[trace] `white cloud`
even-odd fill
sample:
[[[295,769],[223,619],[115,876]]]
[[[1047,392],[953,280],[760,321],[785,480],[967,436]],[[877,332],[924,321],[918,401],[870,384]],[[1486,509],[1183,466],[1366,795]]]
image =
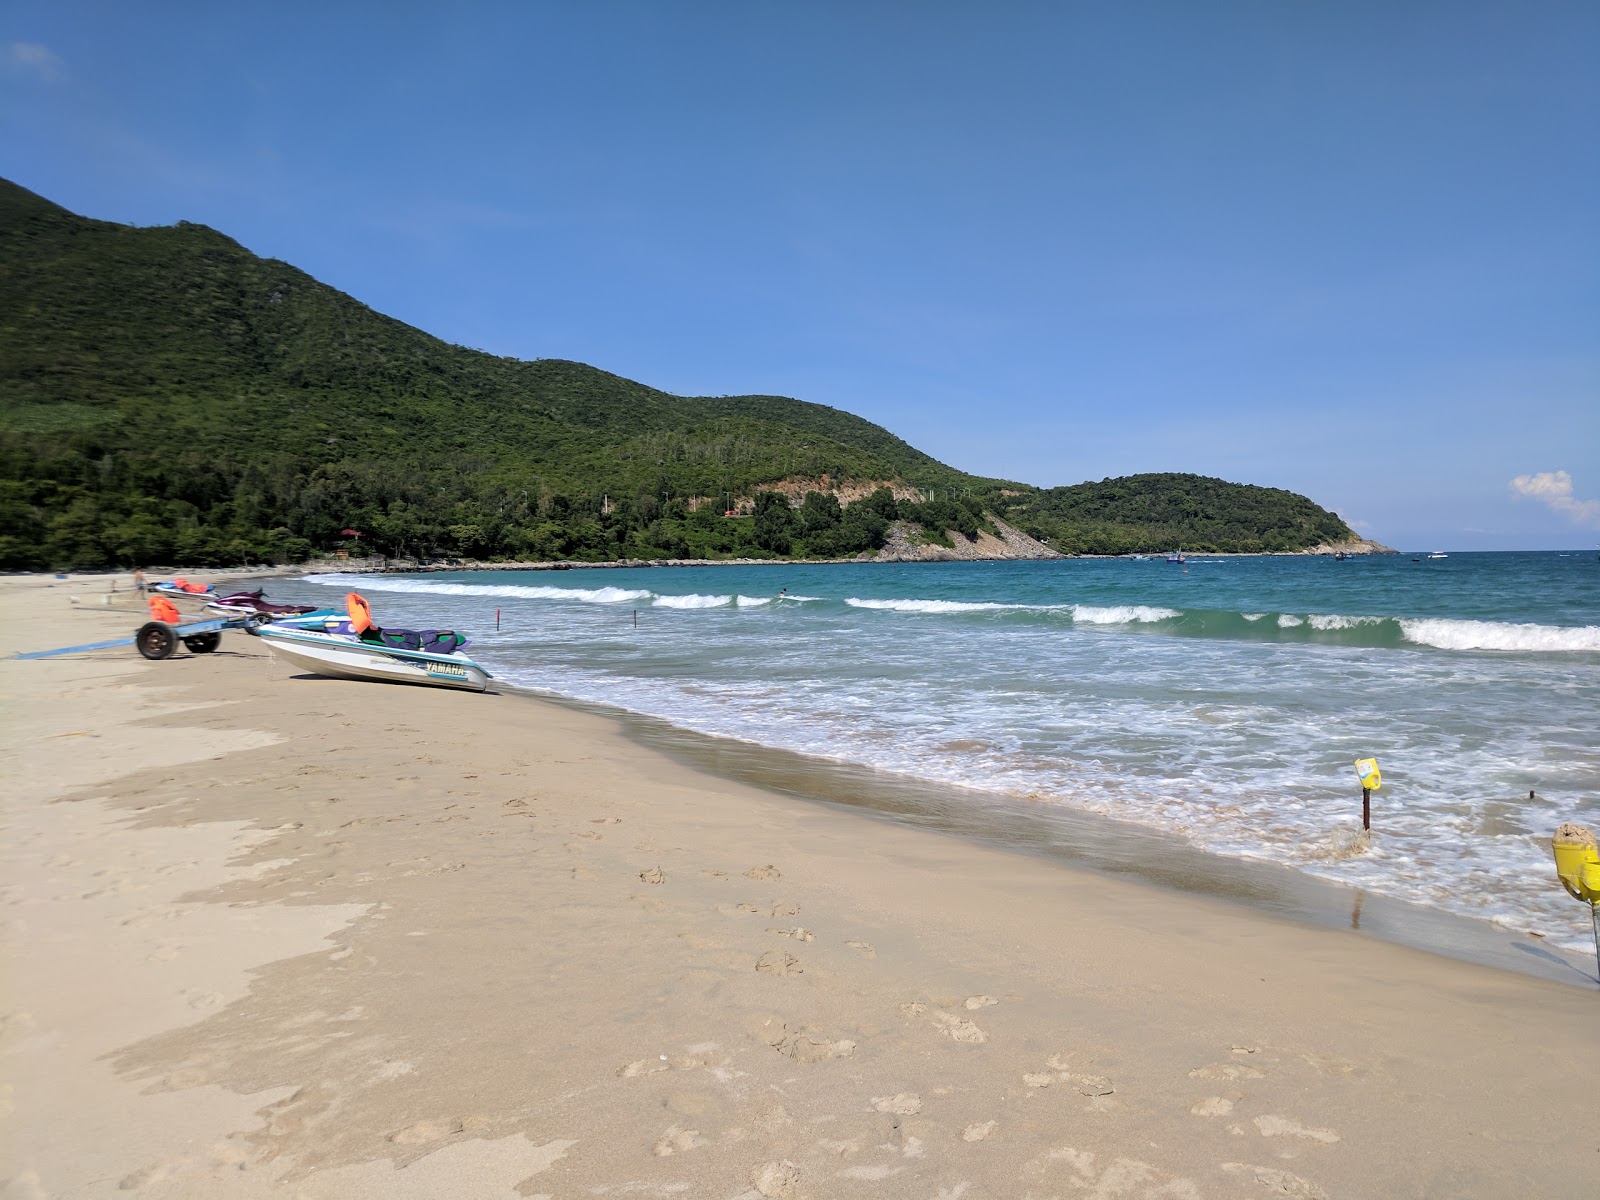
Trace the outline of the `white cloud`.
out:
[[[46,47],[37,43],[12,42],[5,45],[0,61],[6,74],[17,75],[30,75],[46,83],[54,83],[64,78],[64,65],[61,59]]]
[[[1515,496],[1537,500],[1556,512],[1567,516],[1576,523],[1600,528],[1600,499],[1581,500],[1573,496],[1573,480],[1565,469],[1515,477],[1509,484]]]

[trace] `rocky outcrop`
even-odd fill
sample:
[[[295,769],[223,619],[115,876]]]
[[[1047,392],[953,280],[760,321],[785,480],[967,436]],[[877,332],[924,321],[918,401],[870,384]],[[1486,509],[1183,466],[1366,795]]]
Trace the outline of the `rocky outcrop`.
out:
[[[1048,546],[991,516],[996,533],[980,530],[976,539],[971,541],[957,531],[946,531],[954,547],[945,547],[926,540],[920,527],[906,522],[893,522],[887,543],[872,559],[876,561],[948,561],[1046,559],[1066,557]]]
[[[1296,552],[1305,555],[1330,555],[1341,553],[1347,556],[1360,555],[1379,555],[1398,554],[1396,550],[1371,540],[1358,538],[1336,543],[1326,543]]]

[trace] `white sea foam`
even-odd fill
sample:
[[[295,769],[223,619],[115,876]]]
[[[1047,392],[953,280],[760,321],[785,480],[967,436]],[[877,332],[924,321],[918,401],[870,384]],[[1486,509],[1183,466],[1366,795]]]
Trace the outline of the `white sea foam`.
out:
[[[408,593],[430,595],[503,597],[517,599],[545,599],[568,600],[590,603],[621,603],[644,600],[653,594],[648,590],[607,587],[595,589],[563,588],[550,586],[471,584],[433,580],[421,580],[369,575],[325,575],[307,577],[307,581],[328,586],[358,588],[363,591]]]
[[[1321,631],[1343,630],[1362,626],[1382,623],[1386,618],[1366,615],[1355,616],[1311,614],[1307,619],[1312,628]]]
[[[1255,622],[1264,619],[1267,614],[1258,612],[1256,613],[1245,613],[1241,614],[1246,621]]]
[[[771,596],[757,597],[740,594],[736,596],[737,607],[748,608],[765,606],[773,603],[776,598]]]
[[[676,609],[700,609],[729,606],[733,604],[735,598],[731,595],[708,595],[691,594],[678,596],[668,595],[656,595],[652,606]]]
[[[1280,614],[1276,622],[1280,628],[1292,628],[1299,627],[1305,624],[1305,620],[1300,617],[1288,614]]]
[[[1406,639],[1415,643],[1451,650],[1480,650],[1558,652],[1600,652],[1600,626],[1566,627],[1434,618],[1400,619],[1399,623]]]
[[[1162,607],[1142,605],[1101,606],[1073,605],[1071,611],[1073,622],[1083,624],[1116,624],[1149,623],[1175,618],[1182,615],[1178,610]]]
[[[1026,609],[1040,607],[1038,606],[984,602],[966,602],[939,600],[907,599],[863,599],[851,597],[844,600],[847,606],[858,608],[901,612],[942,614]]]

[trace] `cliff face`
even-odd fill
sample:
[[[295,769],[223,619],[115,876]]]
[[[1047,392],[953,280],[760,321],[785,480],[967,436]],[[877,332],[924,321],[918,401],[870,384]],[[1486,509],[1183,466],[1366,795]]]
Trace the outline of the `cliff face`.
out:
[[[952,561],[1046,559],[1066,557],[1045,544],[1024,534],[996,518],[991,518],[999,536],[981,530],[974,541],[969,541],[957,531],[948,531],[947,535],[954,544],[953,548],[922,541],[917,527],[904,522],[896,522],[892,525],[887,544],[873,557],[875,561]]]
[[[1398,554],[1396,550],[1375,541],[1358,537],[1337,542],[1329,542],[1295,552],[1307,555],[1327,555],[1342,553],[1348,556],[1355,555],[1375,555]]]

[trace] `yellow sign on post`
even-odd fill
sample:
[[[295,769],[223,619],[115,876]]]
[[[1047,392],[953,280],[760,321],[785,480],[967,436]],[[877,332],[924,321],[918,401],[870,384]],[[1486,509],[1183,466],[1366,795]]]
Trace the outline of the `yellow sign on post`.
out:
[[[1378,790],[1381,785],[1381,775],[1376,758],[1366,758],[1355,761],[1354,765],[1362,787],[1369,790]]]

